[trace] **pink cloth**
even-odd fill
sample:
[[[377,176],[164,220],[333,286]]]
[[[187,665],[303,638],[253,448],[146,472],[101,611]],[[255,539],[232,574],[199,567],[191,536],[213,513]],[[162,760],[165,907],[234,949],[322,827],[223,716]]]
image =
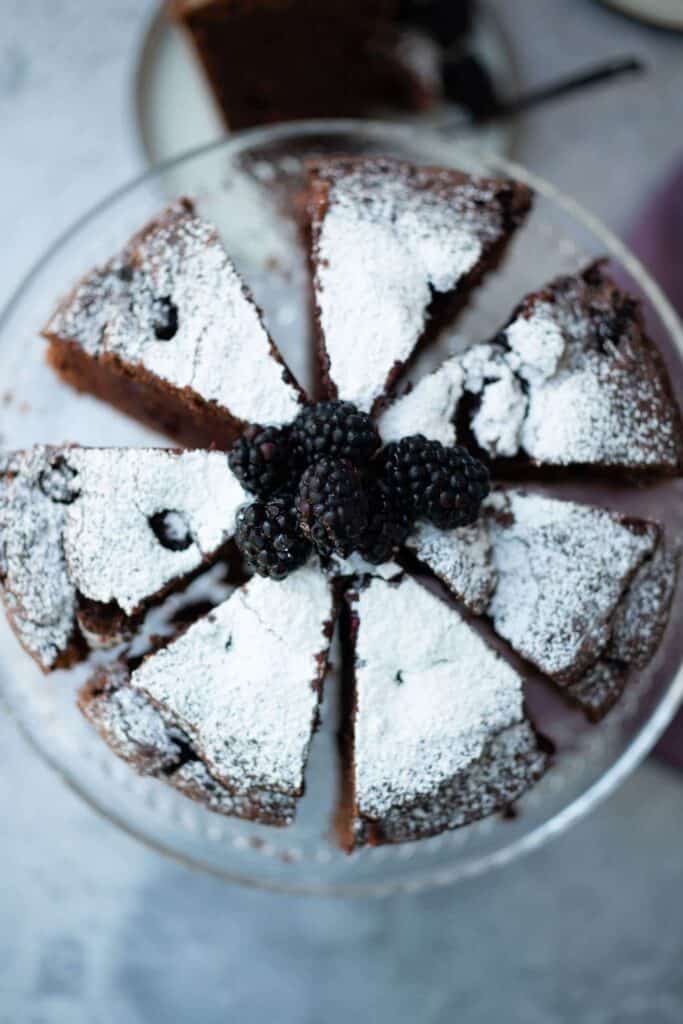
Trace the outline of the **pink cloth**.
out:
[[[629,239],[631,247],[661,286],[679,313],[683,318],[683,164],[682,162],[657,190],[639,215]],[[681,710],[655,749],[655,755],[683,770],[683,712]]]

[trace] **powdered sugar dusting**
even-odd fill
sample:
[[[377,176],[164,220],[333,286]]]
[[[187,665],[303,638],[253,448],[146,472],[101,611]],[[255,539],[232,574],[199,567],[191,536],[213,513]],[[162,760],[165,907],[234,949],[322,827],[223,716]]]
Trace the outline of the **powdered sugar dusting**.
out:
[[[246,794],[233,794],[213,778],[190,744],[188,736],[168,721],[143,692],[130,686],[130,675],[124,665],[118,664],[82,689],[79,699],[80,708],[115,754],[130,764],[141,774],[159,778],[193,800],[200,802],[216,813],[259,820],[271,824],[290,824],[294,814],[294,799],[280,793],[256,790]]]
[[[681,449],[679,414],[669,394],[665,371],[653,346],[644,335],[635,304],[620,293],[598,267],[551,283],[544,292],[526,299],[517,317],[494,342],[476,346],[463,357],[466,390],[480,396],[480,405],[471,424],[476,441],[493,457],[525,455],[541,465],[583,464],[671,470],[678,466]]]
[[[33,655],[43,668],[48,669],[68,650],[75,633],[76,591],[70,579],[63,552],[63,535],[67,505],[52,500],[40,487],[41,476],[50,465],[50,449],[39,447],[25,453],[16,453],[6,458],[0,483],[0,572],[2,580],[2,597],[18,638],[29,653]]]
[[[392,403],[379,417],[378,426],[383,442],[388,443],[415,434],[419,434],[448,446],[456,443],[455,414],[463,392],[464,372],[458,357],[446,360],[439,369],[423,378],[412,390]]]
[[[595,661],[609,641],[614,612],[633,574],[657,546],[658,528],[644,524],[639,530],[604,510],[510,490],[506,495],[506,512],[490,519],[493,559],[498,581],[488,608],[495,630],[532,663],[561,682],[576,678],[588,665]]]
[[[184,199],[170,206],[156,221],[132,240],[128,248],[110,264],[89,274],[58,310],[45,331],[79,343],[93,358],[114,353],[129,365],[138,365],[177,388],[189,388],[207,402],[217,404],[237,419],[249,422],[280,424],[290,421],[298,412],[300,400],[296,387],[285,378],[282,364],[271,353],[271,343],[257,310],[227,255],[214,228],[197,217],[190,202]]]
[[[317,261],[316,292],[330,375],[340,396],[369,411],[385,390],[392,368],[407,361],[425,328],[427,311],[433,292],[449,292],[479,261],[487,247],[503,235],[504,217],[493,184],[467,178],[453,185],[446,171],[430,185],[427,175],[397,162],[369,161],[352,165],[336,174],[330,188],[328,207],[318,228],[314,250]]]
[[[234,530],[237,509],[249,499],[227,465],[227,458],[220,452],[190,451],[175,456],[162,450],[124,450],[74,449],[68,453],[69,463],[78,473],[79,498],[68,509],[64,534],[64,549],[71,579],[78,590],[87,597],[106,603],[113,600],[129,615],[151,595],[162,589],[171,580],[191,572],[228,540]],[[180,550],[164,546],[150,526],[151,518],[165,511],[175,512],[186,524],[189,546]]]
[[[21,642],[46,670],[55,665],[77,634],[76,619],[79,594],[94,601],[114,601],[128,614],[174,580],[195,570],[231,537],[237,508],[246,498],[222,453],[201,451],[178,454],[166,450],[54,448],[38,446],[30,451],[15,453],[5,465],[0,484],[1,568],[4,599]],[[188,546],[179,551],[165,547],[153,530],[149,518],[162,511],[174,511],[184,518],[189,533]]]
[[[524,721],[521,677],[486,644],[458,614],[407,576],[397,585],[373,578],[353,603],[359,620],[356,648],[356,679],[357,711],[355,722],[356,801],[360,814],[381,819],[398,806],[407,805],[438,792],[441,787],[476,763],[488,742],[499,733]],[[408,622],[411,628],[396,628]]]
[[[236,792],[246,792],[254,787],[296,796],[302,792],[304,767],[319,701],[319,682],[322,678],[333,616],[332,596],[328,582],[316,568],[305,567],[281,582],[255,577],[214,611],[197,622],[173,644],[147,659],[132,675],[132,685],[145,691],[192,739],[196,749],[212,775]]]
[[[496,583],[496,574],[491,559],[491,539],[485,520],[481,519],[473,525],[449,530],[441,530],[427,522],[420,522],[406,542],[408,548],[414,551],[418,559],[430,568],[473,612],[480,613],[485,610]]]

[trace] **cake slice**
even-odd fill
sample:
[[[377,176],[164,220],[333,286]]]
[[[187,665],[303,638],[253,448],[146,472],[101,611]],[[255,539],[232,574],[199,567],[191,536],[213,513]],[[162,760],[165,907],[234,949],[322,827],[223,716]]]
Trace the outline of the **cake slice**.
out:
[[[408,576],[392,583],[374,576],[361,590],[349,594],[354,660],[348,668],[348,703],[343,741],[344,783],[337,821],[339,842],[345,849],[417,839],[455,828],[510,806],[545,772],[549,756],[524,711],[521,676],[483,641],[461,615]]]
[[[462,359],[466,388],[472,404],[468,427],[474,441],[490,458],[528,461],[539,466],[579,466],[605,470],[644,471],[669,475],[679,473],[683,449],[680,415],[662,357],[646,332],[639,304],[619,290],[598,261],[576,275],[558,278],[541,290],[526,297],[494,341],[470,349]]]
[[[322,386],[328,395],[351,401],[366,412],[377,408],[420,342],[455,315],[484,275],[498,263],[514,231],[523,220],[530,206],[530,192],[524,185],[510,181],[474,178],[455,170],[418,167],[390,158],[324,158],[310,163],[307,201],[319,336],[318,341]]]
[[[627,665],[642,667],[654,655],[667,621],[676,578],[678,553],[668,548],[656,523],[617,515],[606,510],[511,489],[499,489],[488,499],[478,524],[452,531],[437,531],[428,524],[420,524],[407,544],[421,564],[425,565],[474,612],[487,614],[496,633],[507,641],[514,650],[551,679],[592,718],[599,718],[610,708],[623,689]]]
[[[38,446],[30,450],[4,454],[0,478],[0,587],[9,620],[23,646],[45,671],[68,666],[86,654],[89,648],[116,643],[127,636],[148,607],[210,562],[222,556],[233,533],[237,508],[247,500],[223,453],[200,451],[177,452],[159,449],[108,449]]]
[[[230,792],[258,804],[278,793],[285,799],[286,819],[290,820],[295,800],[303,794],[305,766],[313,730],[316,726],[334,619],[334,604],[330,584],[317,569],[304,567],[280,582],[256,576],[205,617],[197,621],[173,643],[145,659],[131,675],[130,686],[158,709],[166,723],[180,730],[212,778]]]
[[[48,341],[48,361],[65,381],[80,391],[89,392],[186,445],[228,448],[247,423],[279,425],[288,422],[297,414],[303,397],[268,335],[259,312],[226,253],[215,229],[198,217],[191,200],[181,198],[135,235],[121,253],[86,275],[60,304],[42,332]]]
[[[378,423],[385,442],[418,432],[446,444],[455,444],[456,434],[503,470],[531,464],[542,467],[581,467],[601,470],[674,474],[680,471],[683,448],[680,415],[664,362],[645,329],[639,304],[619,290],[606,273],[602,263],[595,263],[576,275],[559,278],[524,299],[507,324],[493,341],[472,346],[464,355],[451,357],[385,410]]]
[[[158,778],[213,812],[274,825],[287,825],[294,819],[295,799],[281,793],[255,790],[248,795],[233,793],[214,779],[195,750],[187,734],[166,720],[145,694],[130,685],[130,670],[122,662],[99,673],[82,688],[78,697],[78,706],[113,752],[133,767],[139,774]]]
[[[169,14],[183,26],[195,49],[227,126],[234,131],[260,124],[305,118],[359,116],[385,106],[407,110],[425,109],[441,98],[441,50],[428,34],[434,27],[452,39],[466,30],[465,0],[450,5],[463,10],[459,17],[442,18],[433,27],[422,3],[411,19],[422,31],[403,32],[399,17],[406,5],[394,0],[277,0],[166,0]]]

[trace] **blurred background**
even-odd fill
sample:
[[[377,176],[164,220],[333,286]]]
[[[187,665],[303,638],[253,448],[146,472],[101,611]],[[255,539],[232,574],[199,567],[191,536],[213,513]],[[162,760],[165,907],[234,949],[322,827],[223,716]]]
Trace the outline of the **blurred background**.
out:
[[[95,816],[34,756],[11,722],[0,716],[0,814],[5,824],[0,849],[0,1024],[75,1024],[220,1021],[337,1022],[351,1014],[372,1021],[479,1022],[681,1022],[683,1016],[683,785],[675,764],[683,745],[674,731],[616,795],[557,842],[498,872],[446,890],[363,903],[287,897],[234,888],[166,861]],[[156,160],[216,137],[225,129],[197,61],[151,0],[2,0],[0,30],[0,306],[46,247],[93,203]],[[636,56],[646,64],[645,74],[619,79],[537,108],[504,125],[486,125],[483,138],[573,196],[632,244],[681,310],[683,303],[683,39],[682,0],[602,4],[594,0],[488,0],[475,15],[475,30],[455,45],[446,81],[449,93],[475,115],[488,88],[508,97],[619,54]],[[661,27],[625,16],[616,7],[644,9]]]

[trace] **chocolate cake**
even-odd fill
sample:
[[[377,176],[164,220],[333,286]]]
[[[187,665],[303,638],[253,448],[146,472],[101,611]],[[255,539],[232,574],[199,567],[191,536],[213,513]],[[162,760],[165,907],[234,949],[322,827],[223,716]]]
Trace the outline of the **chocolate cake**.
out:
[[[215,229],[199,218],[191,201],[181,198],[135,235],[121,253],[86,276],[60,304],[42,332],[49,342],[48,360],[62,378],[79,391],[89,392],[186,445],[228,447],[248,423],[280,424],[295,417],[303,397],[266,331],[256,307],[225,252]]]
[[[165,648],[148,656],[127,678],[99,676],[81,693],[80,706],[112,748],[143,773],[166,776],[170,768],[177,789],[186,785],[189,760],[201,800],[209,777],[219,789],[210,791],[226,813],[282,825],[290,822],[304,787],[303,775],[312,734],[316,725],[335,614],[331,588],[322,573],[305,566],[282,582],[255,577]],[[176,768],[185,766],[181,785],[177,785]]]
[[[473,178],[459,171],[418,167],[387,158],[326,158],[310,163],[307,206],[319,334],[318,345],[323,390],[329,395],[354,402],[362,410],[376,410],[419,344],[453,318],[488,271],[495,267],[530,207],[529,189],[516,182]]]
[[[66,667],[85,655],[90,648],[114,644],[129,636],[145,609],[224,553],[234,530],[236,511],[246,498],[223,453],[200,451],[175,452],[158,449],[98,449],[39,446],[25,452],[4,453],[0,481],[0,588],[9,619],[21,643],[44,671]]]
[[[380,428],[387,441],[400,432],[422,431],[452,444],[457,430],[459,440],[474,445],[506,473],[527,463],[546,468],[579,467],[593,470],[672,475],[680,471],[683,448],[680,415],[664,363],[653,341],[647,336],[639,304],[619,290],[598,261],[575,275],[560,277],[524,299],[502,331],[492,341],[472,346],[463,356],[453,357],[386,412]]]
[[[678,556],[665,545],[659,526],[598,508],[511,489],[499,489],[490,498],[477,525],[452,531],[438,531],[429,524],[421,524],[407,543],[420,562],[441,579],[473,612],[487,614],[495,631],[518,653],[552,680],[593,718],[601,717],[611,706],[623,687],[625,665],[644,666],[655,653],[667,620],[676,577]],[[612,683],[606,686],[607,659]]]
[[[339,841],[345,849],[416,839],[458,827],[508,807],[545,772],[548,762],[547,746],[540,741],[524,711],[521,676],[482,640],[458,613],[407,576],[395,583],[374,577],[360,590],[349,594],[353,649],[345,738],[345,787],[337,822]]]
[[[78,699],[78,706],[113,752],[133,767],[139,774],[155,777],[170,785],[189,798],[204,805],[213,812],[253,820],[272,825],[287,825],[294,819],[295,799],[274,791],[254,790],[247,794],[233,793],[214,778],[196,752],[187,734],[166,719],[161,711],[140,691],[130,685],[130,672],[122,662],[102,671],[81,689]]]
[[[593,721],[604,716],[633,673],[651,661],[667,626],[681,554],[656,523],[490,481],[490,472],[526,477],[533,466],[547,484],[591,471],[669,475],[680,472],[681,424],[663,361],[647,335],[638,305],[619,290],[599,262],[527,296],[498,335],[451,359],[392,402],[398,377],[417,349],[450,322],[484,274],[497,263],[531,203],[526,187],[387,159],[332,157],[309,165],[307,208],[324,400],[312,404],[293,383],[215,232],[181,199],[135,236],[122,253],[84,278],[48,323],[49,359],[65,379],[180,438],[231,451],[44,447],[6,454],[0,466],[0,582],[10,621],[26,649],[46,671],[70,665],[91,649],[136,639],[81,690],[78,705],[116,755],[213,811],[276,826],[293,821],[320,703],[338,597],[346,591],[340,617],[342,733],[337,837],[346,850],[431,836],[510,808],[546,771],[551,751],[524,711],[523,685],[543,674]],[[139,650],[154,629],[146,609],[226,555],[234,570],[205,603],[169,611],[143,661]],[[236,1],[221,8],[256,12],[263,4]]]
[[[304,118],[362,116],[382,108],[425,110],[442,98],[441,68],[444,50],[469,30],[472,0],[434,0],[418,3],[399,0],[266,0],[166,0],[167,12],[184,27],[201,63],[227,127],[237,130],[260,124]]]

